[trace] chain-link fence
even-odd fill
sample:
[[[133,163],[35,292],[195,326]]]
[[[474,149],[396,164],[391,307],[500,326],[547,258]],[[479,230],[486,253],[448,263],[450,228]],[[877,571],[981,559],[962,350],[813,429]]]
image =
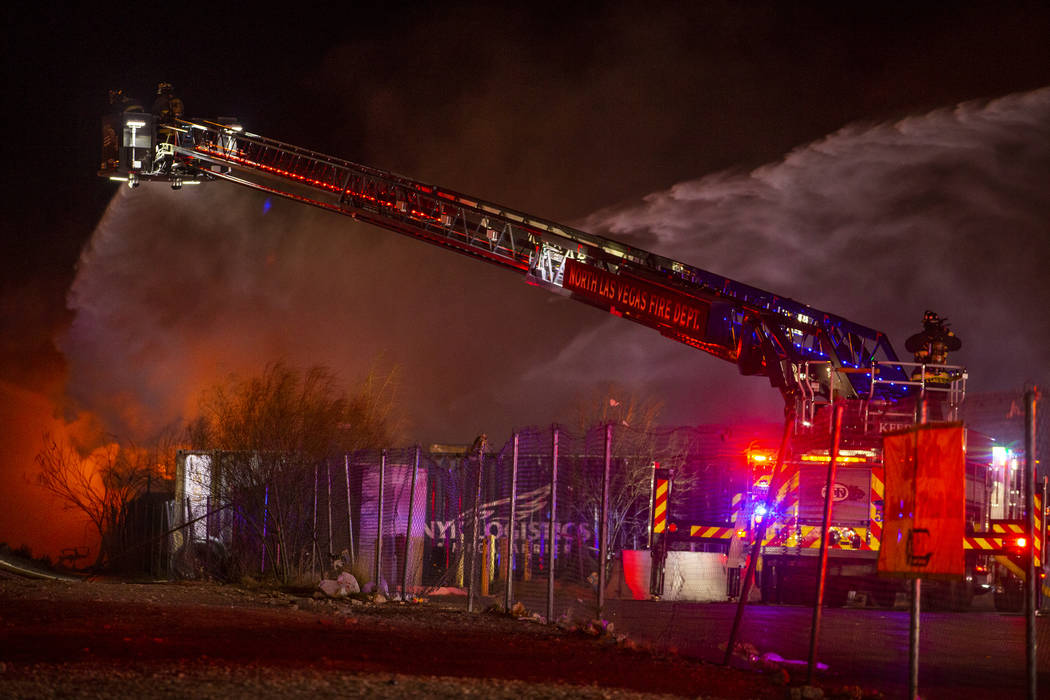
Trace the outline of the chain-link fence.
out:
[[[399,597],[438,592],[468,595],[468,606],[518,603],[548,619],[597,617],[607,598],[718,601],[736,597],[755,525],[769,507],[770,527],[764,544],[768,566],[758,568],[756,587],[766,602],[807,603],[815,579],[814,558],[821,528],[805,520],[806,474],[823,474],[819,454],[793,455],[799,476],[768,504],[758,460],[774,458],[781,426],[716,426],[639,431],[623,424],[607,424],[581,433],[558,427],[521,429],[501,446],[408,448],[364,451],[313,464],[295,461],[292,456],[219,452],[181,453],[175,522],[182,526],[170,543],[171,566],[180,574],[275,576],[284,581],[324,578],[344,569],[353,572],[360,583]],[[970,400],[967,421],[975,425],[966,476],[967,516],[978,534],[989,529],[989,520],[1019,518],[1018,485],[995,470],[1006,449],[1015,470],[1024,435],[1022,397],[1003,394]],[[899,581],[861,580],[855,573],[865,564],[873,570],[880,529],[881,472],[878,466],[844,464],[839,471],[845,501],[836,506],[844,519],[852,497],[858,498],[856,521],[834,527],[831,559],[836,562],[826,596],[834,605],[855,602],[895,606],[907,590]],[[947,587],[945,607],[964,607],[983,594],[1002,594],[1004,574],[996,578],[993,559],[973,566],[980,578]],[[1007,435],[985,451],[978,450],[977,428]],[[671,473],[666,502],[657,503],[657,474]],[[790,505],[791,487],[801,504]]]
[[[747,491],[742,454],[754,433],[724,429],[671,429],[643,432],[621,425],[604,425],[579,434],[559,427],[519,430],[500,449],[443,447],[370,450],[310,465],[291,456],[224,452],[184,452],[179,454],[175,520],[179,526],[170,543],[172,567],[178,575],[273,576],[285,581],[321,578],[343,569],[352,572],[361,584],[399,597],[436,592],[468,594],[468,607],[498,602],[509,607],[518,602],[547,618],[594,618],[607,597],[647,597],[653,589],[648,552],[653,545],[654,475],[661,469],[677,474],[667,508],[685,522],[694,516],[732,528],[734,496]],[[712,599],[726,599],[726,548],[708,543],[688,547],[707,556]],[[671,556],[671,586],[681,588],[683,559]],[[726,472],[726,460],[736,459],[740,468]]]

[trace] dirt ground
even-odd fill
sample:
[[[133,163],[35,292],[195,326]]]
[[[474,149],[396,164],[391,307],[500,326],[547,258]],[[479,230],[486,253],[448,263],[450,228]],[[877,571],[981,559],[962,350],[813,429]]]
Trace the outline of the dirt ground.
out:
[[[411,604],[316,600],[303,591],[294,594],[266,588],[188,582],[144,584],[111,581],[69,582],[28,579],[0,573],[0,697],[116,697],[275,698],[312,696],[448,698],[470,696],[501,698],[635,698],[669,697],[790,698],[783,672],[742,672],[642,649],[614,635],[565,630],[496,613],[472,613],[437,600]]]

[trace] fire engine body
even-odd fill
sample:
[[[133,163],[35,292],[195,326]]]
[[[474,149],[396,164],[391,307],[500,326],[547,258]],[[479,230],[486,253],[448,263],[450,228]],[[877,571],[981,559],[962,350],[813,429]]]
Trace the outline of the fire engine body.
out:
[[[850,403],[836,491],[832,576],[844,580],[873,571],[880,535],[882,476],[879,452],[881,431],[915,423],[915,399],[937,392],[945,419],[953,417],[964,397],[966,376],[964,368],[901,362],[883,333],[795,301],[647,251],[444,188],[246,132],[232,120],[162,120],[150,113],[116,112],[103,119],[103,150],[99,175],[136,187],[145,182],[165,182],[173,188],[222,180],[354,218],[521,274],[526,282],[572,298],[657,330],[660,334],[736,364],[741,374],[763,376],[780,391],[796,419],[788,480],[778,486],[773,512],[763,516],[754,506],[764,499],[762,472],[737,502],[745,504],[728,529],[725,522],[679,526],[678,534],[730,550],[746,540],[758,516],[771,522],[764,545],[763,589],[775,600],[812,560],[819,534],[811,501],[814,479],[827,468],[828,408],[839,399]],[[719,536],[705,536],[705,527],[719,527]]]
[[[720,471],[727,483],[747,484],[740,492],[723,489],[725,503],[706,503],[706,509],[684,508],[680,516],[670,515],[665,548],[726,552],[729,571],[728,594],[739,593],[739,575],[761,527],[765,525],[758,570],[758,585],[765,602],[810,604],[814,597],[823,518],[830,440],[829,410],[819,407],[792,426],[789,448],[777,480],[773,481],[777,453],[776,440],[768,435],[739,450],[744,456],[725,460]],[[885,474],[882,458],[882,433],[913,423],[914,400],[888,404],[855,400],[847,402],[832,494],[833,507],[828,536],[828,576],[824,600],[827,605],[845,605],[851,593],[863,593],[874,605],[893,606],[898,593],[906,592],[903,580],[879,576],[875,570],[882,538]],[[966,609],[976,595],[993,593],[997,610],[1020,611],[1025,568],[1022,471],[1018,463],[1024,459],[985,435],[967,430],[965,477],[966,535],[963,542],[966,570],[963,580],[930,578],[923,587],[928,601],[941,608]],[[1041,595],[1050,595],[1045,579],[1042,551],[1046,524],[1038,520],[1047,497],[1045,484],[1035,498],[1034,532],[1037,570],[1042,578]],[[954,419],[949,387],[925,388],[927,405],[937,406]]]

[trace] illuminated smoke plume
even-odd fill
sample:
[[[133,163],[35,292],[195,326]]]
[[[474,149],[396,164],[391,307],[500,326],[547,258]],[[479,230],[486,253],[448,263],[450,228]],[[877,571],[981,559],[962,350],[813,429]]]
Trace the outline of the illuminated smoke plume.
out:
[[[986,102],[973,102],[888,124],[847,127],[819,141],[794,150],[782,160],[745,174],[716,174],[649,195],[641,203],[597,213],[584,222],[587,229],[627,240],[885,331],[903,356],[903,340],[918,329],[924,308],[947,316],[965,345],[953,359],[970,367],[971,390],[1013,389],[1046,378],[1050,357],[1050,283],[1047,279],[1050,238],[1050,88]]]
[[[84,253],[69,301],[77,316],[63,344],[71,365],[71,391],[81,402],[101,412],[117,434],[139,437],[192,412],[198,389],[230,371],[251,372],[278,356],[297,364],[326,363],[351,380],[376,363],[402,367],[403,397],[413,440],[470,441],[479,431],[501,436],[513,426],[564,419],[574,396],[610,379],[665,398],[667,423],[699,423],[743,415],[776,418],[780,399],[763,379],[740,377],[733,366],[662,338],[653,332],[526,285],[510,273],[339,217],[219,183],[175,192],[161,185],[119,190]],[[1013,388],[1044,375],[1050,358],[1050,324],[1047,319],[1050,200],[1050,94],[1046,89],[877,125],[851,126],[749,173],[717,173],[591,216],[581,225],[887,331],[899,351],[927,308],[947,316],[965,345],[954,359],[971,367],[972,388]]]

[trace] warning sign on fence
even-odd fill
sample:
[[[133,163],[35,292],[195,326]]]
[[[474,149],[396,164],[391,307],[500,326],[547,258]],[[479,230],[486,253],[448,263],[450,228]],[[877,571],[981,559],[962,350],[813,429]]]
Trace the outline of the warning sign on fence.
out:
[[[961,423],[942,423],[919,426],[886,434],[884,438],[885,488],[883,535],[878,563],[878,572],[911,577],[951,577],[964,575],[965,492],[964,430]]]

